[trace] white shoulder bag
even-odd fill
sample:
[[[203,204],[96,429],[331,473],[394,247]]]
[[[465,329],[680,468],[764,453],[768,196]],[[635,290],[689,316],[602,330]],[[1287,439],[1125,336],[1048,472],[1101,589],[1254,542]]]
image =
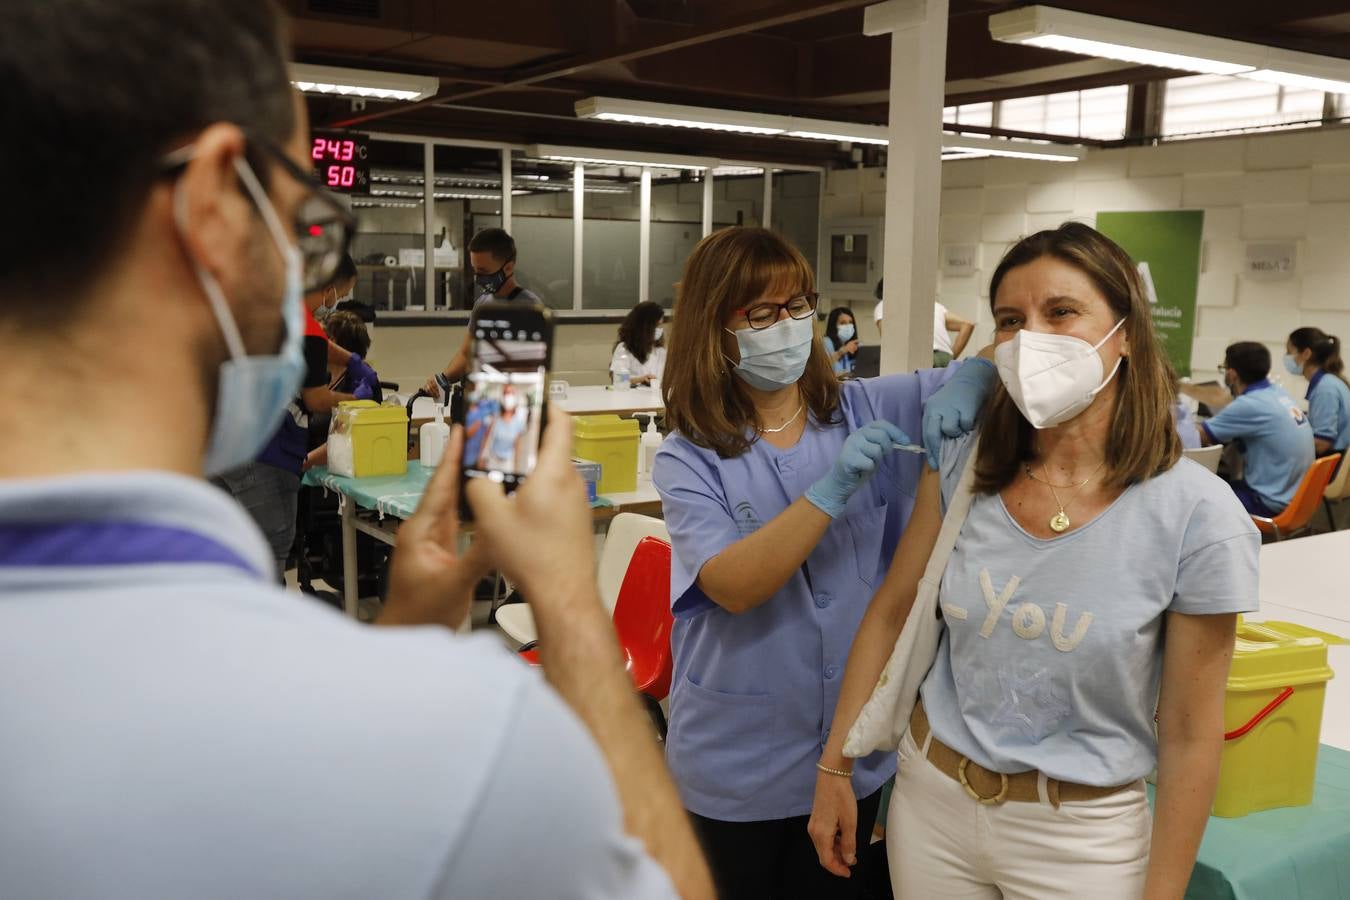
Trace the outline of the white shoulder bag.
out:
[[[916,592],[916,596],[890,657],[872,693],[849,731],[843,750],[845,757],[858,758],[879,750],[896,751],[917,701],[919,689],[935,659],[941,630],[938,608],[941,579],[972,501],[971,489],[978,450],[978,436],[974,441],[957,487],[948,505],[939,534]]]

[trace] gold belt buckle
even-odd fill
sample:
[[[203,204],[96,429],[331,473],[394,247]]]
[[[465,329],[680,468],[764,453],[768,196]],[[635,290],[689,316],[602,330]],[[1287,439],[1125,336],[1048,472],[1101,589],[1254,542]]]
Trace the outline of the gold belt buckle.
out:
[[[966,775],[966,767],[972,761],[967,757],[963,756],[958,767],[958,778],[961,785],[970,797],[985,805],[999,805],[1006,800],[1009,787],[1008,775],[1002,773],[998,773],[1001,780],[1000,788],[997,794],[990,797],[982,797],[970,784]]]

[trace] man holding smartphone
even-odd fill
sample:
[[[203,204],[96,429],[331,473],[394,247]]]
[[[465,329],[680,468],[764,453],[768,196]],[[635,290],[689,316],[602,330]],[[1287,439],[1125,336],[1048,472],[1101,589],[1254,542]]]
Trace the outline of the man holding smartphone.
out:
[[[256,526],[230,498],[201,479],[251,459],[274,429],[303,372],[301,294],[330,280],[353,225],[310,178],[305,108],[289,88],[279,15],[270,0],[50,0],[0,5],[0,77],[25,138],[7,143],[2,159],[16,172],[10,212],[25,225],[26,252],[0,257],[0,313],[3,443],[0,464],[0,707],[5,765],[0,775],[0,896],[16,897],[480,898],[712,897],[707,870],[631,684],[595,584],[590,517],[570,456],[571,424],[559,410],[545,434],[537,469],[511,502],[485,478],[468,487],[478,523],[473,548],[457,553],[458,428],[415,517],[402,526],[380,628],[365,626],[276,586],[272,556]],[[449,630],[467,615],[472,585],[493,565],[530,591],[543,647],[541,680],[489,636],[458,638]],[[128,362],[109,371],[94,351],[112,342]],[[77,422],[53,413],[75,392],[85,399]],[[83,209],[80,230],[69,229],[70,209]]]

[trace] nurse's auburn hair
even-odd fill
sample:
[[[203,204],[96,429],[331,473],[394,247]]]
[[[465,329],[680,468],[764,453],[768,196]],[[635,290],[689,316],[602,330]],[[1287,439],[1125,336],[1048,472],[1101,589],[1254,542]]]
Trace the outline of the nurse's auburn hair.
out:
[[[1182,455],[1173,409],[1176,399],[1176,376],[1154,330],[1150,305],[1136,265],[1123,248],[1087,224],[1068,221],[1055,230],[1045,230],[1022,239],[1007,252],[993,274],[989,292],[991,312],[995,307],[1000,283],[1011,270],[1048,256],[1061,260],[1087,275],[1118,317],[1126,320],[1122,328],[1130,348],[1115,377],[1118,386],[1116,404],[1107,441],[1103,484],[1121,489],[1171,469]],[[1001,382],[990,395],[981,414],[982,434],[976,463],[974,491],[993,495],[1012,483],[1023,466],[1034,459],[1035,430],[1022,415]]]
[[[779,299],[814,290],[814,273],[802,254],[779,234],[765,228],[729,227],[703,238],[686,261],[677,294],[662,387],[667,423],[692,442],[728,458],[743,454],[758,437],[755,411],[747,391],[730,360],[738,358],[738,344],[727,328],[737,311],[766,296]],[[839,385],[819,338],[815,339],[799,386],[802,399],[815,423],[829,423],[838,420]]]

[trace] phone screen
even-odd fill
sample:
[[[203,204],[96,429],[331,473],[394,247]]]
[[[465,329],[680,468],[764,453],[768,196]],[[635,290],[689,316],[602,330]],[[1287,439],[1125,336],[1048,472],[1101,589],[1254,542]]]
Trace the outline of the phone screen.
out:
[[[465,396],[463,468],[465,477],[484,477],[503,483],[509,490],[531,472],[536,464],[545,404],[550,328],[538,317],[494,312],[485,307],[471,324],[473,353]]]

